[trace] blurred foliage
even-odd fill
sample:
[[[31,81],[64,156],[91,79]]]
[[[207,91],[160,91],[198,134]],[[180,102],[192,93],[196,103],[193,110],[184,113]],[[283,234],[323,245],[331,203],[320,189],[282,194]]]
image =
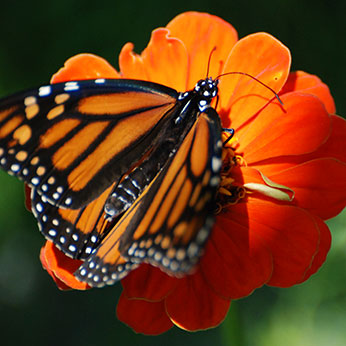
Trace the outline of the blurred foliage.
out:
[[[342,346],[346,344],[346,270],[346,212],[329,222],[333,235],[333,247],[323,268],[307,282],[289,289],[263,288],[256,291],[248,298],[233,302],[228,316],[220,327],[203,332],[187,333],[176,328],[159,337],[148,337],[136,334],[115,318],[115,306],[121,289],[120,285],[86,292],[61,292],[41,267],[38,256],[43,240],[37,229],[34,218],[23,207],[23,184],[0,171],[0,328],[2,344],[65,345],[177,345],[294,346]],[[339,114],[346,114],[346,100],[344,96],[346,49],[344,41],[346,4],[343,0],[330,2],[326,0],[239,1],[207,0],[176,1],[165,4],[161,1],[129,2],[98,0],[23,1],[13,0],[2,4],[0,12],[0,96],[48,82],[51,75],[59,69],[67,58],[81,52],[91,52],[102,56],[116,66],[118,54],[123,44],[129,41],[134,42],[136,51],[140,52],[149,40],[152,29],[164,25],[176,15],[187,10],[206,11],[220,16],[234,25],[241,37],[256,31],[266,31],[274,35],[290,48],[293,56],[293,69],[301,69],[318,75],[329,85],[334,96]]]

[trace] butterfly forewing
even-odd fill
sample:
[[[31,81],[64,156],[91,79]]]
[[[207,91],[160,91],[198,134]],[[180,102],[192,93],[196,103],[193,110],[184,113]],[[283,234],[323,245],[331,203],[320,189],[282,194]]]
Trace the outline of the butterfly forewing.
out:
[[[171,116],[176,105],[177,91],[150,82],[118,80],[102,80],[71,82],[45,86],[33,91],[18,94],[0,101],[0,167],[12,174],[18,176],[47,198],[49,202],[55,205],[76,209],[83,207],[93,200],[112,184],[116,182],[160,140],[160,131],[167,117]]]
[[[105,284],[111,284],[125,276],[129,270],[133,269],[136,263],[147,262],[159,267],[169,274],[179,276],[190,272],[198,261],[213,224],[213,210],[215,196],[220,179],[219,174],[221,166],[221,129],[219,117],[213,108],[209,108],[201,114],[187,135],[174,156],[172,156],[139,198],[133,204],[104,239],[96,251],[79,269],[76,275],[80,280],[85,281],[92,286],[101,286]]]

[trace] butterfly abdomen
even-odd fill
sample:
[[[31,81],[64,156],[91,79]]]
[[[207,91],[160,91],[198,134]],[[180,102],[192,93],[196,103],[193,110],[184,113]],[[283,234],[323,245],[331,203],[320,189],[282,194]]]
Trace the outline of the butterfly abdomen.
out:
[[[159,174],[169,158],[173,156],[176,151],[177,141],[170,138],[167,136],[163,146],[154,148],[142,163],[131,171],[114,190],[107,200],[105,207],[105,211],[109,219],[113,219],[123,212],[127,210],[142,193],[147,187],[157,174]]]

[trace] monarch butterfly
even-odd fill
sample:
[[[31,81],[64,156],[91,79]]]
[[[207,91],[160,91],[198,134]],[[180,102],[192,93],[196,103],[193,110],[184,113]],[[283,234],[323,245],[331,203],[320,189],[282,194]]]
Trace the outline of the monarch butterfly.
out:
[[[16,94],[0,101],[0,165],[2,169],[26,182],[31,188],[32,210],[42,234],[68,256],[85,261],[75,274],[77,278],[93,286],[112,284],[144,261],[159,267],[170,274],[179,275],[190,272],[198,260],[213,225],[213,214],[214,202],[220,178],[222,141],[220,118],[210,104],[218,91],[218,79],[207,78],[198,82],[193,90],[181,93],[162,85],[144,81],[120,79],[100,79],[59,83]]]
[[[219,78],[208,77],[197,82],[193,90],[180,92],[162,85],[145,81],[122,79],[102,79],[68,82],[42,86],[37,89],[19,93],[0,100],[0,168],[25,181],[31,188],[32,210],[42,234],[68,256],[85,261],[74,274],[78,279],[94,286],[110,285],[124,277],[142,262],[147,262],[172,275],[180,276],[190,272],[199,260],[214,222],[213,211],[220,178],[222,146],[220,117],[210,103],[217,95]]]

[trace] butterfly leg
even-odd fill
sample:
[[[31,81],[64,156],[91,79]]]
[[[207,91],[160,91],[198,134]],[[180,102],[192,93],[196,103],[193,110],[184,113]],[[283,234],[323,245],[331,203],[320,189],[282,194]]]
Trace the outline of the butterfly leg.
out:
[[[225,132],[229,133],[229,137],[223,142],[223,146],[224,146],[233,138],[234,134],[234,132],[235,132],[233,128],[229,129],[230,128],[223,128],[222,131]]]

